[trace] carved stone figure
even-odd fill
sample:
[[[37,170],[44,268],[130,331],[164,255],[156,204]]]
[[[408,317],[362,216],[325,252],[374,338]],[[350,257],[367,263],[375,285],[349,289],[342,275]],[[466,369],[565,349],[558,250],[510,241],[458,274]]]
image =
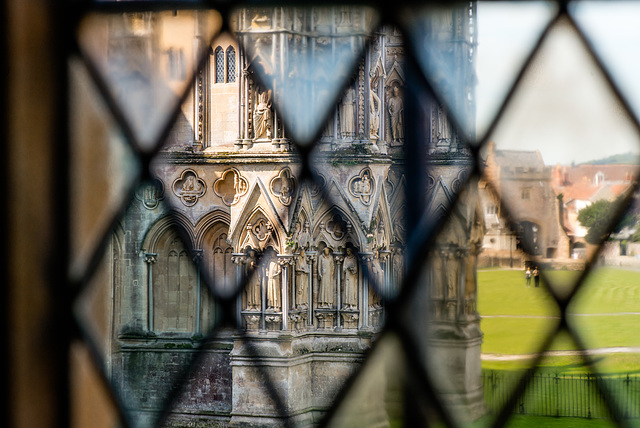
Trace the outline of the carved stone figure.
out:
[[[298,308],[307,308],[308,302],[308,289],[309,281],[308,276],[310,272],[309,264],[306,258],[304,250],[298,255],[295,261],[295,271],[296,275],[295,280],[295,306]]]
[[[370,92],[370,140],[379,140],[380,114],[380,99],[376,93],[376,92],[373,88]]]
[[[305,220],[302,229],[298,235],[298,246],[301,248],[309,248],[309,239],[311,236],[309,233],[309,222]]]
[[[258,92],[257,101],[253,113],[253,119],[254,137],[253,141],[266,141],[271,140],[272,115],[271,112],[271,90],[267,91]]]
[[[267,310],[280,310],[281,306],[281,291],[280,287],[281,279],[281,268],[276,258],[275,257],[271,257],[266,268],[267,294]]]
[[[351,248],[347,248],[342,267],[343,273],[344,300],[344,304],[343,308],[350,309],[355,309],[358,305],[358,267],[357,260]]]
[[[155,209],[159,204],[160,200],[164,199],[164,184],[159,180],[156,179],[151,182],[144,185],[135,192],[135,197],[140,201],[141,201],[145,208],[150,209]]]
[[[393,283],[393,287],[399,287],[402,281],[404,273],[404,259],[401,248],[395,248],[392,258]]]
[[[318,273],[319,285],[318,306],[321,308],[329,308],[333,306],[334,301],[335,279],[335,267],[334,260],[329,248],[325,247],[322,253],[318,258]]]
[[[395,142],[402,140],[404,138],[403,129],[403,101],[399,94],[399,86],[394,86],[392,90],[392,97],[389,99],[387,108],[390,116],[390,124],[392,140]]]
[[[451,138],[451,131],[449,122],[444,111],[441,107],[437,107],[437,116],[436,131],[435,129],[436,134],[437,142],[445,142],[449,143]]]
[[[193,206],[198,202],[199,198],[203,196],[206,190],[206,185],[204,181],[198,177],[196,172],[190,168],[182,172],[181,177],[176,180],[173,185],[173,191],[181,200],[184,205],[189,206]]]
[[[370,270],[373,283],[373,287],[369,286],[369,294],[370,298],[369,302],[370,306],[380,306],[379,296],[377,291],[382,290],[384,285],[384,271],[380,263],[379,256],[376,251],[376,255],[372,258],[370,266]]]
[[[340,129],[342,138],[352,138],[355,134],[355,101],[356,95],[355,90],[351,87],[349,87],[344,96],[340,108]]]
[[[465,291],[465,297],[468,305],[467,314],[474,315],[475,309],[475,298],[477,282],[477,258],[482,249],[483,240],[485,233],[485,229],[483,209],[480,199],[476,196],[475,201],[469,241],[469,245],[470,249],[468,258],[466,262]]]
[[[367,205],[371,203],[374,187],[374,182],[372,176],[371,170],[368,168],[364,168],[360,174],[351,178],[348,185],[348,189],[352,195],[360,199],[363,203]]]
[[[247,267],[247,275],[249,279],[246,290],[247,296],[247,303],[246,310],[260,310],[261,302],[261,290],[262,276],[258,264],[255,251],[249,249],[248,254],[248,259],[246,263]]]

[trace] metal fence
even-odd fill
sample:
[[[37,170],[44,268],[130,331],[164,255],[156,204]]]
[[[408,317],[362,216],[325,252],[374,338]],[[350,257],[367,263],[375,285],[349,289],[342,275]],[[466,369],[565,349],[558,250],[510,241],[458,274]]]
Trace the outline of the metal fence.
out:
[[[585,374],[536,373],[531,377],[526,391],[517,402],[513,409],[514,413],[526,415],[561,417],[602,418],[611,419],[613,411],[618,412],[624,418],[640,418],[640,374],[599,375]],[[483,381],[485,402],[488,412],[497,413],[510,397],[516,385],[522,378],[523,372],[493,371],[483,371]],[[614,410],[608,407],[603,396],[604,392],[598,387],[597,383],[607,389],[613,397],[617,406]]]

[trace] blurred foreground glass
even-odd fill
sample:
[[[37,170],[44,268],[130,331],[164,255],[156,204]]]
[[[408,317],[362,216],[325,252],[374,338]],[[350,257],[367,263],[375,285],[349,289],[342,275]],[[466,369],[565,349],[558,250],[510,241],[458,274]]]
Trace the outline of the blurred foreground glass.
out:
[[[215,11],[178,11],[143,12],[112,14],[90,14],[83,19],[78,30],[78,39],[81,49],[106,85],[104,93],[122,110],[122,126],[127,126],[134,143],[140,150],[149,151],[154,149],[162,142],[157,140],[172,123],[180,103],[184,101],[185,93],[192,83],[196,70],[208,50],[214,35],[219,31],[223,18]]]
[[[295,142],[302,145],[308,145],[312,143],[338,96],[354,73],[356,65],[378,21],[377,13],[374,9],[360,6],[338,6],[334,7],[299,8],[295,7],[265,8],[250,8],[236,11],[232,19],[236,35],[246,51],[240,68],[256,78],[244,84],[257,85],[253,90],[255,97],[250,104],[255,107],[253,113],[253,136],[246,134],[240,138],[258,140],[271,139],[273,131],[268,127],[270,107],[272,102],[284,119],[286,128]],[[345,95],[353,100],[355,89]],[[366,88],[365,96],[369,96],[372,88]]]

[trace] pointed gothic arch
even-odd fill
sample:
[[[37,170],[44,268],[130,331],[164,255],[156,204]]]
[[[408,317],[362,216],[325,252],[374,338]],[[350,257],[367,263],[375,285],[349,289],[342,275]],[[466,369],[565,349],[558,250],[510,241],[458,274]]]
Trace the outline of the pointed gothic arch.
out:
[[[355,246],[361,248],[366,247],[366,238],[354,220],[347,212],[335,204],[325,210],[323,213],[317,216],[311,229],[312,242],[316,245],[321,242],[331,247],[336,248],[339,246],[344,246],[349,242]]]

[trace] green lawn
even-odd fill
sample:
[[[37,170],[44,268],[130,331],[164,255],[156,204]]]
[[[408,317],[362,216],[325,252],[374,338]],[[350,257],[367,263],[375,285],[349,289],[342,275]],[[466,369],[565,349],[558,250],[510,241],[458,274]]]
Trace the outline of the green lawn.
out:
[[[558,325],[559,310],[554,300],[548,292],[544,283],[540,288],[525,288],[524,272],[513,270],[479,270],[478,275],[478,311],[483,316],[481,327],[484,333],[483,353],[515,355],[535,353],[542,342]],[[583,341],[588,348],[603,348],[627,346],[640,347],[640,335],[637,330],[640,325],[640,272],[607,268],[601,268],[593,271],[588,280],[579,291],[569,308],[569,313],[568,322],[580,332]],[[640,354],[617,353],[598,356],[598,369],[609,372],[632,371],[640,370]],[[580,356],[546,357],[542,364],[551,370],[562,368],[563,372],[583,371]],[[549,279],[559,291],[565,292],[572,287],[579,273],[566,271],[548,272]],[[512,370],[527,366],[531,363],[526,361],[483,361],[483,368]],[[550,350],[572,350],[577,348],[569,336],[562,336],[553,341]],[[596,314],[588,316],[581,316],[577,314]]]

